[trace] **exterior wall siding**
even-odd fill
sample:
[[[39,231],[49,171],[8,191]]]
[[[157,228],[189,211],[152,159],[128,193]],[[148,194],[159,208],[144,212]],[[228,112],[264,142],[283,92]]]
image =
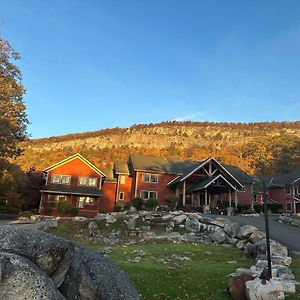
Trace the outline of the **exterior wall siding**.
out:
[[[102,212],[112,212],[114,208],[116,195],[116,190],[117,184],[112,182],[104,182],[102,186],[102,196],[99,203],[99,211]]]
[[[132,192],[133,178],[129,176],[125,175],[119,175],[118,178],[118,184],[116,198],[116,202],[120,202],[129,203],[131,202],[132,198],[134,198]],[[124,200],[120,200],[119,197],[120,192],[123,192],[124,194]],[[125,183],[121,183],[121,177],[119,176],[124,176],[125,180]]]
[[[176,194],[174,190],[170,189],[167,184],[172,180],[177,177],[177,175],[173,175],[163,174],[152,173],[152,174],[157,175],[158,179],[158,183],[154,183],[144,182],[142,180],[143,173],[149,173],[151,172],[138,172],[137,175],[138,184],[137,185],[137,197],[141,197],[141,191],[150,191],[157,192],[158,196],[157,200],[159,205],[165,205],[164,197],[169,194]]]
[[[285,188],[279,187],[277,188],[275,188],[269,189],[269,199],[270,199],[274,200],[283,205],[283,208],[284,212],[290,212],[292,211],[287,211],[287,203],[291,203],[293,210],[293,205],[292,194],[285,194],[284,189]]]

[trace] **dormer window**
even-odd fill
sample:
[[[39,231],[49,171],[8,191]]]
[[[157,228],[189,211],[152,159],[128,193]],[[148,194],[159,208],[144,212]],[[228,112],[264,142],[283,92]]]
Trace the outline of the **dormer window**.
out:
[[[84,186],[96,186],[97,184],[97,178],[93,177],[79,177],[79,185]]]
[[[70,184],[71,176],[67,175],[66,175],[55,174],[51,176],[51,183],[60,184]]]
[[[147,173],[143,173],[142,177],[142,181],[145,182],[154,183],[158,183],[158,176],[153,174]]]

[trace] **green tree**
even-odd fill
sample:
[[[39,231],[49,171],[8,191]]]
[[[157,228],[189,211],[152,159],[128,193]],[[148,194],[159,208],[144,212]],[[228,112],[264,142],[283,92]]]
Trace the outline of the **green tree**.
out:
[[[0,36],[0,158],[13,158],[18,156],[22,152],[19,146],[19,142],[23,141],[26,137],[26,129],[28,122],[26,113],[26,109],[23,98],[25,91],[21,81],[22,77],[21,72],[18,67],[13,63],[20,58],[18,53],[13,50],[9,43]]]

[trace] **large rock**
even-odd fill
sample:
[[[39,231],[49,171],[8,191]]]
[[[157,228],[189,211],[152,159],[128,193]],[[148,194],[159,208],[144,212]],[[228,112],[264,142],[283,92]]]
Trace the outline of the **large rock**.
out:
[[[278,242],[271,240],[270,243],[270,247],[271,255],[274,256],[288,257],[288,252],[287,247],[286,247]],[[252,249],[254,257],[262,255],[261,256],[263,257],[266,253],[266,239],[260,239],[254,244]]]
[[[214,225],[218,226],[223,228],[225,225],[226,224],[230,224],[231,222],[231,221],[225,218],[224,218],[219,217],[211,221],[211,224]]]
[[[255,231],[250,235],[249,239],[254,245],[258,240],[263,239],[267,236],[266,235],[265,232],[263,232],[258,230],[256,231]]]
[[[225,224],[224,226],[224,230],[229,236],[233,238],[237,236],[238,232],[239,232],[240,226],[238,223],[228,223],[230,224]]]
[[[254,232],[258,230],[255,226],[249,225],[244,225],[246,226],[242,226],[239,231],[238,236],[240,238],[247,238]]]
[[[136,290],[134,289],[126,275],[109,260],[102,255],[89,250],[77,247],[75,249],[75,256],[66,276],[64,283],[60,287],[61,292],[67,299],[78,300],[94,300],[98,299],[113,300],[124,299],[128,300],[135,299],[140,299],[140,297]]]
[[[272,279],[271,279],[263,284],[262,280],[258,278],[255,279],[251,281],[247,281],[245,284],[246,288],[246,294],[248,299],[251,300],[279,300],[284,299],[284,290],[283,285],[279,281]]]
[[[94,221],[90,221],[92,222],[89,222],[88,226],[88,230],[89,236],[95,236],[97,232],[98,227],[96,222]]]
[[[175,216],[173,220],[175,223],[176,224],[181,224],[187,217],[186,215],[183,214]]]
[[[228,289],[230,294],[234,300],[246,300],[245,284],[247,281],[252,280],[255,278],[252,274],[245,272],[243,272],[243,273],[236,275],[230,278],[229,283],[229,287]]]
[[[26,229],[6,227],[0,227],[0,251],[13,253],[24,257],[28,259],[38,266],[43,271],[53,280],[56,286],[60,286],[70,265],[74,255],[74,247],[71,242],[58,238],[41,231],[34,231]]]
[[[108,215],[106,221],[107,223],[111,224],[116,222],[118,220],[112,215]]]
[[[0,299],[7,300],[41,299],[54,300],[63,300],[64,298],[59,292],[51,279],[34,264],[25,258],[15,254],[0,252]]]
[[[190,218],[186,219],[185,226],[186,230],[193,232],[200,232],[200,222],[198,220],[194,219],[188,219]]]
[[[216,231],[215,232],[210,234],[209,237],[210,237],[212,241],[219,243],[223,243],[226,239],[227,237],[226,233],[222,230],[221,229]]]

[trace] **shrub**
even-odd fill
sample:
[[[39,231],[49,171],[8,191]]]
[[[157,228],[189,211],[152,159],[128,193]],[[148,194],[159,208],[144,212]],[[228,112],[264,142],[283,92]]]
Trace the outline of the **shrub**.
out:
[[[53,210],[52,206],[46,203],[44,206],[44,211],[46,215],[51,215],[51,214]]]
[[[77,216],[79,211],[79,209],[75,207],[71,207],[69,210],[70,215],[73,217]]]
[[[144,202],[142,198],[135,197],[137,198],[133,198],[132,201],[132,206],[134,206],[137,210],[141,210],[143,206]]]
[[[129,211],[131,207],[130,203],[126,202],[128,203],[125,203],[125,205],[123,207],[125,211]]]
[[[122,209],[122,205],[118,204],[115,204],[114,209],[113,211],[116,212],[120,212]]]
[[[177,196],[173,194],[169,194],[167,195],[166,195],[164,199],[165,201],[171,209],[175,209],[179,200]]]
[[[245,214],[250,213],[250,206],[251,208],[250,204],[248,205],[238,205],[238,209],[239,213]]]
[[[157,207],[158,203],[159,202],[155,199],[157,198],[152,198],[148,199],[145,203],[145,206],[147,210],[152,210]]]
[[[63,214],[66,214],[70,212],[70,207],[71,209],[69,202],[65,200],[61,200],[58,202],[57,209],[57,210]]]
[[[261,213],[262,211],[262,205],[258,204],[254,204],[254,209],[256,213]]]
[[[36,215],[39,214],[39,209],[37,208],[32,209],[29,211],[33,212],[31,213]]]

